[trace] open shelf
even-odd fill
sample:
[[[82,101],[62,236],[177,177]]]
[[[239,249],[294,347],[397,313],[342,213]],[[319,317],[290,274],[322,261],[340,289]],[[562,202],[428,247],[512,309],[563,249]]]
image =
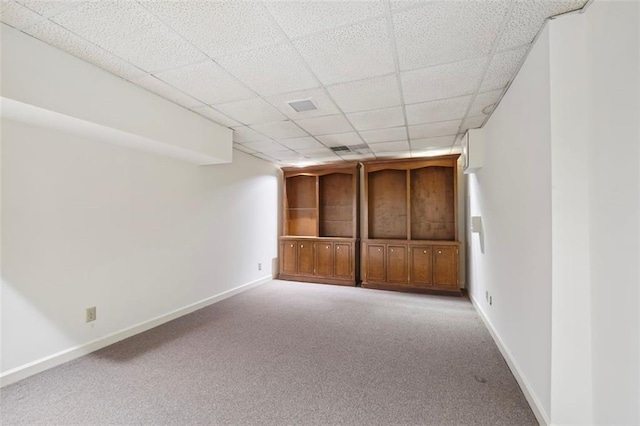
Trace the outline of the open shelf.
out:
[[[385,169],[368,174],[368,237],[374,239],[407,239],[407,182],[405,170]]]
[[[454,169],[450,167],[432,166],[410,170],[410,180],[411,184],[410,193],[411,219],[411,239],[420,240],[455,240],[454,177]]]
[[[300,281],[336,284],[354,286],[359,280],[359,247],[358,243],[359,229],[359,206],[358,202],[359,190],[359,163],[342,163],[337,164],[303,168],[283,168],[284,202],[283,235],[279,237],[279,278]]]
[[[443,292],[449,294],[460,294],[459,277],[460,267],[457,234],[457,154],[431,158],[371,161],[364,163],[365,200],[364,233],[361,250],[361,274],[363,287],[401,291],[424,292]]]
[[[316,176],[295,176],[286,180],[286,194],[287,200],[285,213],[287,234],[297,236],[312,236],[316,235],[317,222],[316,187]]]
[[[353,187],[354,174],[347,174],[333,173],[331,174],[323,175],[319,177],[319,192],[320,208],[319,215],[320,219],[319,228],[319,235],[322,237],[343,237],[354,238],[354,223],[355,199]]]

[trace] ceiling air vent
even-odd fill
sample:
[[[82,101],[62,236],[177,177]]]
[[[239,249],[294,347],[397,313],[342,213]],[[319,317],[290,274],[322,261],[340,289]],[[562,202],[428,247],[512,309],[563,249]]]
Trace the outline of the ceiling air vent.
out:
[[[351,152],[350,148],[347,146],[338,146],[337,147],[333,147],[329,148],[334,152],[341,153],[347,152]]]
[[[310,100],[300,100],[296,101],[291,101],[287,103],[297,112],[304,112],[308,111],[317,110],[317,108],[314,103]]]

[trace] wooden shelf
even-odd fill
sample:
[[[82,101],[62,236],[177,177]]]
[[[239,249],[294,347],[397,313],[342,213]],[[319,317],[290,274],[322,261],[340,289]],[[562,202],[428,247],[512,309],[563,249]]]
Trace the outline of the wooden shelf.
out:
[[[358,223],[359,165],[355,163],[344,163],[339,165],[309,168],[283,169],[284,173],[283,185],[285,194],[284,219],[283,226],[285,235],[280,238],[280,278],[303,281],[350,285],[355,285],[359,274],[359,263],[357,238],[359,234]]]
[[[450,167],[434,166],[410,170],[411,189],[410,194],[411,216],[411,239],[428,240],[455,240],[455,201],[454,197],[455,191],[455,169]]]
[[[388,238],[403,239],[407,238],[407,183],[406,170],[382,170],[368,174],[368,222],[369,226],[368,233],[370,238]]]
[[[375,161],[364,164],[365,188],[365,233],[362,245],[362,270],[363,286],[368,287],[407,291],[423,291],[434,290],[459,293],[459,244],[457,240],[457,155],[424,159]]]

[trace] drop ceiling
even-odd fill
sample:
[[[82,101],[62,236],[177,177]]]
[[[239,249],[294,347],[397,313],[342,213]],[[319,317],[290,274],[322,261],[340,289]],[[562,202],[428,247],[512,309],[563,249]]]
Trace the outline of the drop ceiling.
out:
[[[535,37],[547,18],[583,8],[587,1],[479,1],[370,0],[334,1],[93,1],[3,0],[0,4],[0,20],[21,31],[155,93],[206,118],[234,130],[234,148],[279,165],[291,165],[384,158],[403,158],[457,152],[456,140],[468,129],[482,126],[517,72]],[[297,112],[289,102],[310,100],[317,109]]]

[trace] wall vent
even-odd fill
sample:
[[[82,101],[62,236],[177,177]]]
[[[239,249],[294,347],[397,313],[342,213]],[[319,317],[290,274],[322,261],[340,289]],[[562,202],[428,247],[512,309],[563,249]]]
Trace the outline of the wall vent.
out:
[[[347,146],[338,146],[336,147],[331,147],[330,149],[334,152],[351,152],[351,149]]]
[[[317,110],[317,108],[314,103],[310,100],[300,100],[296,101],[291,101],[287,103],[291,106],[292,110],[293,109],[297,112],[303,112]]]

